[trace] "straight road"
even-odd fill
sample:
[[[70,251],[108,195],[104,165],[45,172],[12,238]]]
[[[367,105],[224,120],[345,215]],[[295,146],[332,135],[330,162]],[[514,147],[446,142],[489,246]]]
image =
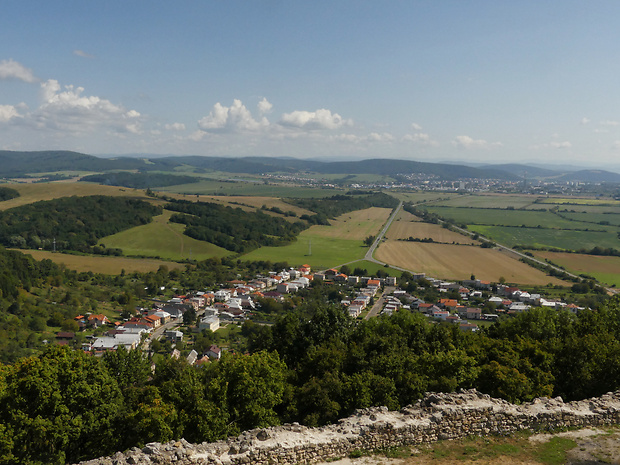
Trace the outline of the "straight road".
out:
[[[366,260],[381,264],[386,264],[373,258],[374,253],[379,244],[382,240],[393,221],[401,209],[403,205],[403,201],[400,201],[399,205],[396,208],[380,232],[371,246],[368,250],[364,258]]]

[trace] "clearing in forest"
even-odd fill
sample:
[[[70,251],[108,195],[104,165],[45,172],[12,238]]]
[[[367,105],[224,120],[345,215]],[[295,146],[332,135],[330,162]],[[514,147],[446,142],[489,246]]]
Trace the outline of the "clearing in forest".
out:
[[[392,210],[388,208],[371,207],[367,209],[346,213],[330,221],[331,226],[321,225],[316,225],[300,233],[296,241],[289,245],[277,247],[262,247],[243,256],[243,259],[252,260],[268,260],[274,262],[285,261],[292,265],[310,264],[314,269],[324,269],[350,262],[363,259],[368,247],[363,245],[363,240],[370,235],[376,236],[389,217]]]
[[[208,242],[197,240],[183,234],[186,225],[175,223],[170,223],[169,219],[173,212],[165,210],[163,214],[153,218],[151,223],[135,227],[101,239],[99,242],[109,248],[118,248],[123,250],[123,254],[129,256],[145,256],[158,257],[169,260],[181,260],[185,259],[204,260],[213,257],[223,257],[233,253]]]
[[[468,279],[473,273],[478,279],[496,282],[503,276],[508,283],[537,285],[556,284],[565,285],[565,283],[523,263],[495,249],[487,249],[474,246],[443,244],[422,243],[388,240],[380,245],[374,255],[378,260],[416,272],[423,272],[430,276],[441,278],[459,280]]]

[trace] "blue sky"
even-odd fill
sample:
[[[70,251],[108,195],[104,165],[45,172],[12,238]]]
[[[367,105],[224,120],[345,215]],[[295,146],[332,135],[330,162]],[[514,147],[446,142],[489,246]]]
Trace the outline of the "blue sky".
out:
[[[507,162],[539,162],[599,165],[614,163],[620,154],[620,27],[620,1],[362,1],[115,1],[96,2],[72,1],[23,1],[2,3],[0,33],[0,148],[12,150],[68,149],[94,154],[189,154],[223,156],[255,155],[329,159],[396,158],[428,161]]]

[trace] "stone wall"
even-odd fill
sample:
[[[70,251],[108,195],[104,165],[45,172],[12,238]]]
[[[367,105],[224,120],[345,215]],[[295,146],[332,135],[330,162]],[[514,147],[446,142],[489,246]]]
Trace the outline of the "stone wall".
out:
[[[584,401],[564,403],[561,398],[550,399],[540,398],[524,405],[515,405],[468,389],[457,394],[429,393],[420,401],[397,412],[390,412],[384,407],[363,409],[333,425],[319,428],[309,428],[295,424],[247,431],[238,437],[214,443],[191,444],[184,440],[165,444],[153,443],[105,458],[101,458],[81,463],[91,465],[160,464],[254,464],[258,465],[312,463],[345,456],[356,450],[370,450],[426,443],[444,439],[454,439],[474,435],[505,435],[522,430],[543,431],[547,432],[566,428],[620,424],[620,391]]]

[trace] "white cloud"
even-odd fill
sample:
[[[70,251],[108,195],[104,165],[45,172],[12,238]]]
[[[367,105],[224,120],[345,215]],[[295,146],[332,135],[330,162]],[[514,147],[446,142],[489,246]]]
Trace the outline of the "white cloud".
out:
[[[22,64],[11,59],[0,61],[0,80],[17,80],[22,81],[28,83],[34,83],[39,81],[34,75],[32,71],[24,66]]]
[[[171,124],[167,124],[165,125],[165,129],[169,130],[178,131],[184,131],[186,128],[184,124],[182,123],[175,123]]]
[[[208,132],[231,132],[256,131],[269,125],[268,119],[264,118],[259,121],[255,120],[250,112],[240,100],[235,99],[230,107],[225,107],[218,102],[214,105],[212,110],[209,115],[204,117],[198,121],[199,128]]]
[[[603,126],[618,126],[620,125],[620,121],[606,120],[605,121],[601,121],[600,124]]]
[[[0,105],[0,123],[5,123],[10,121],[11,119],[20,117],[21,116],[15,107],[11,105]]]
[[[569,141],[557,142],[554,141],[549,144],[549,146],[553,148],[564,149],[570,148],[573,146],[572,145]]]
[[[266,98],[263,98],[258,104],[258,108],[259,114],[263,115],[268,114],[271,110],[273,106]]]
[[[343,133],[336,136],[334,136],[334,140],[353,143],[357,143],[361,140],[359,136],[352,134],[347,134]]]
[[[581,120],[581,124],[584,125],[586,125],[590,123],[590,119],[586,117],[583,117]]]
[[[367,136],[367,140],[373,142],[388,142],[393,140],[395,138],[389,133],[380,133],[372,132]]]
[[[340,115],[336,113],[332,114],[331,110],[325,109],[320,109],[313,112],[305,111],[295,111],[283,114],[281,118],[280,125],[290,127],[313,130],[332,129],[336,129],[344,125],[352,125],[352,121],[343,119]]]
[[[457,136],[453,142],[452,142],[454,146],[466,149],[486,149],[496,147],[500,147],[504,145],[499,142],[494,142],[492,143],[482,139],[474,139],[469,136],[464,135],[460,136]]]
[[[357,144],[361,143],[384,142],[391,142],[394,140],[394,136],[390,133],[385,132],[381,133],[373,132],[366,135],[357,135],[348,133],[344,133],[331,137],[330,140]]]
[[[94,55],[92,55],[82,50],[78,49],[77,49],[73,51],[73,54],[80,57],[87,58],[91,59],[94,58]]]
[[[35,122],[37,127],[41,127],[78,133],[90,132],[96,129],[107,128],[119,132],[128,132],[136,134],[140,132],[141,114],[134,110],[126,110],[123,106],[114,104],[108,100],[95,96],[83,96],[84,88],[70,85],[62,89],[57,80],[49,80],[41,84],[42,105],[29,115]]]
[[[422,129],[422,127],[418,124],[416,123],[412,123],[411,126],[412,130],[417,131],[421,131]]]
[[[423,145],[430,146],[438,146],[439,144],[438,142],[430,138],[429,134],[425,133],[417,133],[413,134],[407,134],[401,139],[406,142],[412,142]]]

